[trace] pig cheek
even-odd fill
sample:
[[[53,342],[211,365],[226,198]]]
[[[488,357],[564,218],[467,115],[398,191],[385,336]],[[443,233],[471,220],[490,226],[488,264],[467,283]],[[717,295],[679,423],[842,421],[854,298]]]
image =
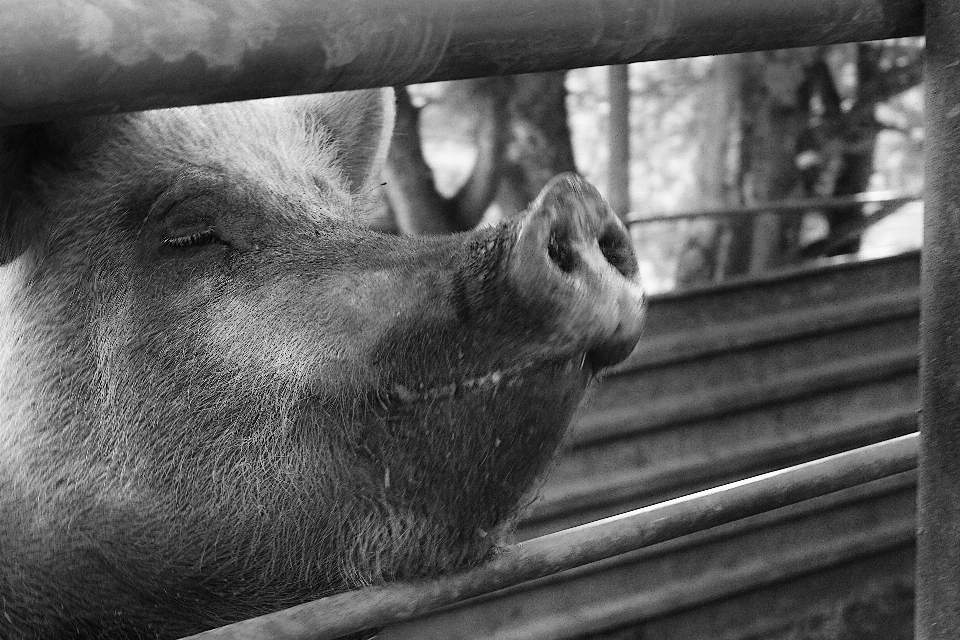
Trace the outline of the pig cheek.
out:
[[[314,394],[338,397],[361,394],[382,382],[383,372],[380,363],[370,361],[370,356],[385,335],[400,319],[411,315],[411,310],[423,306],[421,302],[427,295],[426,287],[418,284],[398,288],[396,274],[388,271],[363,271],[325,276],[308,273],[272,280],[269,284],[225,294],[208,306],[203,339],[205,351],[232,367],[250,371],[259,371]]]
[[[359,347],[356,336],[364,334],[364,319],[355,315],[351,317],[340,310],[335,317],[318,306],[306,303],[300,295],[278,301],[269,295],[234,295],[223,298],[207,309],[202,335],[202,350],[228,369],[249,372],[256,378],[278,381],[292,388],[308,389],[315,393],[339,395],[349,392],[361,375],[357,367]]]

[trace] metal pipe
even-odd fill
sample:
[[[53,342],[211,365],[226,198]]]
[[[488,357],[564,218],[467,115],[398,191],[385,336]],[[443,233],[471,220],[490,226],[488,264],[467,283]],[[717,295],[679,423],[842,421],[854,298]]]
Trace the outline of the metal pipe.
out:
[[[876,192],[834,197],[784,200],[770,203],[732,208],[698,210],[646,216],[633,216],[626,219],[626,224],[631,225],[658,222],[671,222],[701,218],[725,219],[748,218],[761,214],[772,213],[784,215],[802,215],[818,209],[829,209],[845,207],[862,206],[866,204],[875,204],[892,207],[920,200],[922,196],[917,194],[890,192]]]
[[[924,247],[921,271],[921,430],[920,461],[918,481],[918,525],[916,637],[920,640],[955,640],[960,637],[960,451],[960,277],[960,182],[957,178],[957,168],[960,164],[960,7],[955,0],[927,0],[926,11],[927,35],[924,76],[926,84],[925,129],[926,177]]]
[[[552,574],[802,501],[903,472],[915,468],[917,436],[913,434],[714,488],[524,542],[510,547],[481,568],[457,575],[416,583],[392,585],[344,593],[192,636],[196,640],[267,638],[293,640],[326,640],[404,620],[433,609],[530,580]]]
[[[78,0],[0,0],[0,125],[62,117],[276,96],[625,63],[646,60],[816,45],[916,35],[922,33],[922,0],[605,0],[302,0],[223,2],[212,0],[181,2]]]

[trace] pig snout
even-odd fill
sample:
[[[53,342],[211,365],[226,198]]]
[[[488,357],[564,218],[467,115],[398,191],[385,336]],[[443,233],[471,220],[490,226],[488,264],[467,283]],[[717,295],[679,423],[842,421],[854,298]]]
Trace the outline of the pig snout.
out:
[[[550,323],[553,335],[559,340],[579,343],[591,368],[597,369],[610,366],[624,360],[636,346],[643,327],[645,299],[639,277],[637,260],[628,231],[594,187],[574,174],[563,174],[550,181],[531,205],[521,222],[517,241],[511,251],[507,279],[519,294]]]

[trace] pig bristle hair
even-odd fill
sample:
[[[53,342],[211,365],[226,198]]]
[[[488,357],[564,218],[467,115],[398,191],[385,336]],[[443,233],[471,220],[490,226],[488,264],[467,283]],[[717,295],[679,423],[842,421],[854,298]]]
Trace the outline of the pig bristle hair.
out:
[[[494,552],[501,529],[487,533],[488,520],[509,528],[520,492],[553,451],[553,423],[539,433],[520,422],[505,436],[502,421],[484,418],[468,430],[439,433],[431,427],[456,424],[464,416],[432,396],[410,409],[409,423],[422,435],[408,459],[394,450],[407,432],[377,438],[369,433],[396,427],[387,412],[392,381],[376,379],[345,355],[358,350],[346,337],[328,336],[318,346],[316,326],[330,325],[330,301],[295,311],[280,303],[305,295],[292,268],[311,250],[310,278],[346,272],[330,286],[356,293],[359,282],[336,260],[355,260],[351,247],[326,246],[329,217],[353,217],[371,207],[377,180],[357,181],[355,167],[341,170],[353,148],[340,137],[352,127],[325,118],[323,97],[205,108],[193,107],[56,124],[58,135],[75,138],[68,160],[83,168],[65,176],[53,165],[34,176],[43,209],[21,211],[43,221],[42,232],[19,258],[0,271],[0,421],[0,635],[62,637],[69,633],[115,638],[136,611],[138,628],[177,637],[351,588],[444,573],[472,566]],[[268,248],[273,263],[258,263],[257,282],[240,282],[182,259],[160,296],[151,287],[162,270],[140,258],[155,220],[147,219],[151,202],[180,172],[197,169],[223,172],[271,206],[271,225],[295,229]],[[383,144],[390,127],[379,121],[370,138],[354,140],[363,157],[356,162],[375,174],[383,159]],[[495,498],[452,491],[450,480],[430,485],[433,475],[487,490],[496,471],[506,476]],[[502,435],[523,460],[500,463],[490,445]],[[374,233],[357,237],[354,224],[336,222],[340,241],[382,242]],[[363,338],[376,345],[389,342],[372,321]],[[394,468],[387,488],[382,467],[394,455],[409,468]],[[423,347],[396,346],[400,359],[417,360]],[[50,603],[74,617],[55,628]],[[551,404],[576,403],[551,388]],[[404,239],[402,247],[427,246],[426,241]],[[407,268],[399,249],[392,269]]]

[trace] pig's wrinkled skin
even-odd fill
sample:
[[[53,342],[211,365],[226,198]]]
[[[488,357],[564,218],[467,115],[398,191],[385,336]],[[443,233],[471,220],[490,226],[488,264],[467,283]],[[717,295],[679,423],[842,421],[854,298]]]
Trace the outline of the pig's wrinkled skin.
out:
[[[350,588],[453,571],[478,564],[488,557],[550,460],[589,380],[599,369],[624,358],[638,338],[643,304],[630,242],[592,188],[573,177],[558,179],[520,221],[440,239],[381,236],[362,225],[392,126],[392,93],[377,91],[188,108],[19,127],[0,132],[0,349],[0,638],[175,638]]]

